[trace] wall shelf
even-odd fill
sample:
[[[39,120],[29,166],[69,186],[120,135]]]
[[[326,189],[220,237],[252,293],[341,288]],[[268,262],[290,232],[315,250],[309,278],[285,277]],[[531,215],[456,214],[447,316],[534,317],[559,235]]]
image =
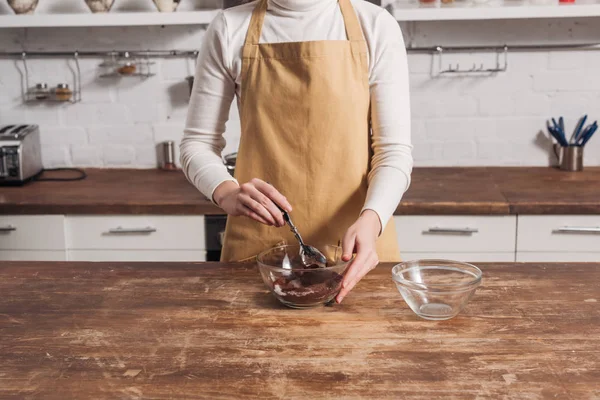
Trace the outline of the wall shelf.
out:
[[[26,28],[49,27],[88,27],[131,26],[182,25],[196,25],[209,24],[220,10],[204,10],[202,11],[193,11],[166,13],[154,12],[114,12],[103,14],[83,13],[61,14],[45,14],[41,13],[28,15],[0,15],[0,28]]]
[[[515,5],[510,1],[502,5],[474,6],[446,6],[437,8],[421,7],[415,3],[406,4],[396,3],[393,9],[393,15],[399,21],[436,21],[469,20],[518,19],[600,17],[600,0],[598,2],[575,5]],[[0,15],[0,28],[72,27],[148,26],[167,25],[205,25],[210,23],[220,10],[212,9],[200,11],[183,11],[170,13],[150,12],[113,12],[105,14],[82,13],[62,14],[49,14],[41,13],[29,15]]]
[[[516,5],[510,2],[506,2],[505,5],[473,6],[445,6],[437,8],[419,7],[418,4],[394,4],[393,16],[399,21],[435,21],[513,19],[566,18],[591,17],[600,17],[600,3],[595,3],[575,5]]]

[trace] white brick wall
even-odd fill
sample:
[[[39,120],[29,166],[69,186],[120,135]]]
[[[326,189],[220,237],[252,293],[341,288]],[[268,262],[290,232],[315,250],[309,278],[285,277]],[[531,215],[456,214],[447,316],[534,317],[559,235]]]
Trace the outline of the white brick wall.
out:
[[[587,113],[596,120],[600,117],[600,51],[511,52],[508,72],[489,76],[437,76],[437,58],[426,54],[410,54],[414,157],[417,165],[453,166],[458,165],[548,165],[554,161],[550,153],[550,141],[542,134],[547,117],[564,115],[570,130],[580,115]],[[165,140],[180,141],[187,111],[188,89],[185,77],[194,71],[194,61],[182,59],[157,60],[153,69],[156,75],[147,79],[103,79],[99,77],[101,59],[82,59],[83,102],[77,104],[43,105],[22,105],[20,65],[12,60],[0,60],[0,124],[29,122],[41,125],[44,164],[48,167],[63,166],[153,168],[157,162],[157,144]],[[550,20],[444,22],[416,23],[409,29],[403,25],[407,42],[415,46],[448,45],[500,45],[506,43],[533,43],[600,42],[597,18],[584,19]],[[203,32],[201,27],[163,27],[2,30],[0,48],[5,50],[48,49],[195,49],[200,45]],[[43,80],[52,86],[61,81],[73,82],[65,60],[30,60],[31,85]],[[470,66],[474,63],[495,63],[494,54],[447,54],[443,62]],[[240,127],[234,103],[227,126],[225,153],[236,151],[239,142]],[[593,139],[586,149],[585,165],[600,165],[600,136]],[[150,0],[116,2],[116,8],[153,9]],[[182,9],[203,8],[206,0],[182,2]],[[82,0],[70,10],[87,11]],[[8,12],[5,4],[0,4],[0,13]]]

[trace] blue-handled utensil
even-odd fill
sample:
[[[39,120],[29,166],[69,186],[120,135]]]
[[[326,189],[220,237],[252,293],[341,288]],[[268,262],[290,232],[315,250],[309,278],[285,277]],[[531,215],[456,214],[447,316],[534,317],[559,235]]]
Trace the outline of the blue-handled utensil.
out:
[[[568,143],[564,129],[564,122],[563,117],[560,117],[558,122],[553,118],[552,117],[552,121],[554,125],[554,129],[556,133],[560,139],[559,142],[560,142],[562,146],[568,146]]]
[[[561,131],[565,138],[565,142],[566,140],[566,132],[564,123],[564,119],[561,115],[561,117],[559,117],[559,122]]]
[[[595,123],[589,126],[586,133],[581,137],[579,146],[585,146],[585,144],[589,141],[596,131],[598,127],[598,125],[596,121]]]
[[[569,146],[565,139],[563,135],[560,134],[559,130],[560,128],[556,126],[554,127],[550,126],[550,122],[547,122],[547,128],[552,137],[563,147]]]
[[[572,144],[576,144],[579,138],[584,126],[587,119],[587,115],[584,115],[578,122],[574,131],[570,139],[570,143]]]

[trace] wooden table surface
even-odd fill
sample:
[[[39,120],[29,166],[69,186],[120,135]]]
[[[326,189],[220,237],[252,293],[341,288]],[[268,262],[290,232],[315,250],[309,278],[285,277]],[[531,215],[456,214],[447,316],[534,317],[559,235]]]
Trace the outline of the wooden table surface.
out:
[[[30,263],[0,262],[0,399],[279,399],[566,399],[583,400],[600,399],[600,264],[483,264],[484,282],[464,312],[450,321],[435,322],[418,319],[401,299],[390,278],[390,265],[382,265],[366,277],[341,305],[307,310],[286,309],[267,293],[254,266],[235,264]]]
[[[465,214],[469,215],[545,214],[600,214],[600,167],[592,167],[578,173],[564,172],[554,168],[495,168],[477,167],[461,168],[442,167],[438,168],[414,168],[411,185],[395,214],[426,215]],[[72,182],[34,182],[21,187],[0,187],[0,214],[159,214],[166,215],[207,214],[223,214],[221,210],[210,203],[186,180],[181,171],[141,170],[107,170],[89,169],[87,180]]]

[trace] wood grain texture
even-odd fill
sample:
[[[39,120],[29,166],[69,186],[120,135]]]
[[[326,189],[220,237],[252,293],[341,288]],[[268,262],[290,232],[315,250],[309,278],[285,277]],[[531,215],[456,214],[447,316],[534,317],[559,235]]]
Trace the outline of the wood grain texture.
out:
[[[412,183],[396,212],[397,215],[503,215],[520,213],[525,214],[600,214],[600,167],[587,168],[581,173],[570,173],[551,168],[500,167],[496,168],[477,167],[467,168],[440,167],[436,168],[415,168],[412,177]],[[88,179],[77,182],[34,182],[22,187],[0,187],[0,214],[142,214],[183,215],[222,214],[221,210],[206,199],[188,182],[180,171],[142,170],[106,170],[90,169]]]
[[[0,398],[19,399],[312,399],[325,398],[348,399],[600,399],[600,264],[483,264],[485,280],[463,314],[450,321],[435,322],[418,319],[405,305],[390,279],[390,265],[382,265],[366,277],[341,305],[308,310],[293,310],[282,307],[265,290],[254,265],[115,263],[0,263]]]
[[[590,167],[581,172],[567,172],[554,168],[530,168],[525,175],[522,168],[490,168],[490,172],[510,206],[510,213],[515,214],[600,214],[600,167]]]

